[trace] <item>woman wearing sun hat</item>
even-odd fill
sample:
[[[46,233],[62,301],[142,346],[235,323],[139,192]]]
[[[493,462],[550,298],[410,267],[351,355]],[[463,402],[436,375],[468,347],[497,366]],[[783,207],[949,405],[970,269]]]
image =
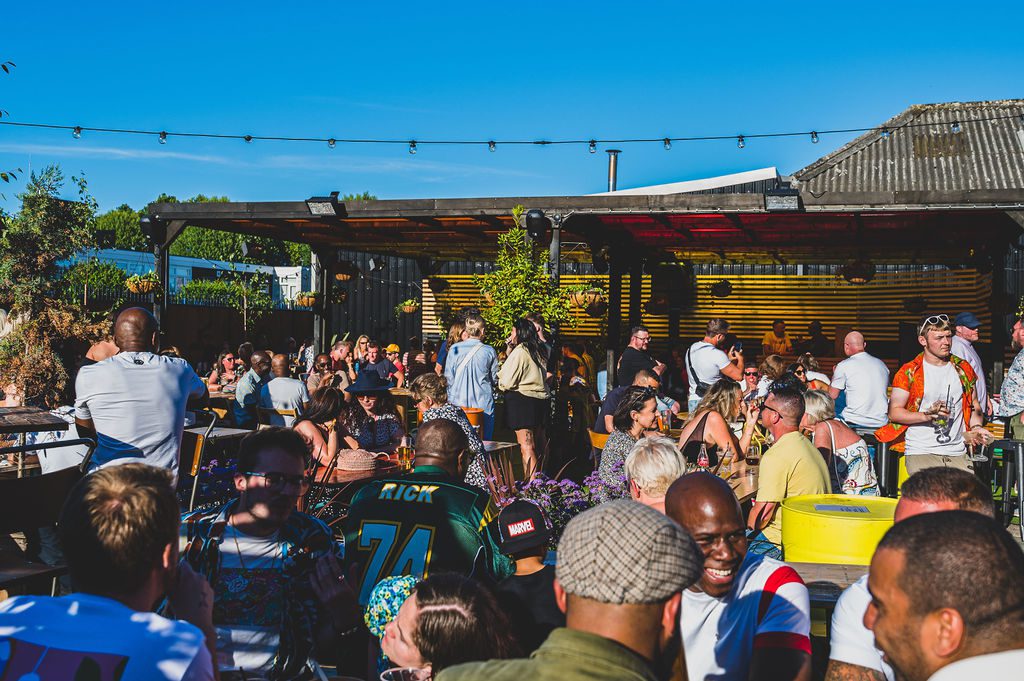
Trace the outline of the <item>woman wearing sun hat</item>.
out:
[[[345,390],[355,398],[355,402],[342,419],[341,425],[344,430],[345,440],[350,448],[378,452],[394,453],[405,433],[391,397],[388,384],[376,371],[364,371],[359,373],[356,380]]]

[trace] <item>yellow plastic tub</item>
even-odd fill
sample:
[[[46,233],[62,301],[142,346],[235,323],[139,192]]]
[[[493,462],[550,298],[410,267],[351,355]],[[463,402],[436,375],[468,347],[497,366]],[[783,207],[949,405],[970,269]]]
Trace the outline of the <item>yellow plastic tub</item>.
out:
[[[896,500],[877,497],[828,494],[791,497],[782,503],[782,538],[785,561],[836,564],[868,565],[879,541],[892,524]]]

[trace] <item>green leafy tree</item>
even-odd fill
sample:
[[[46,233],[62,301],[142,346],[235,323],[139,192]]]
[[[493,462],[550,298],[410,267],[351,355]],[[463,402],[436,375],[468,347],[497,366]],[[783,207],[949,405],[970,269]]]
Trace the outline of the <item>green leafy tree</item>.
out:
[[[96,232],[112,232],[114,236],[113,244],[115,248],[136,251],[149,251],[151,247],[148,237],[142,232],[139,220],[141,214],[126,204],[122,205],[112,210],[97,216],[95,226]]]
[[[234,272],[226,276],[213,280],[193,279],[182,286],[178,293],[180,298],[225,304],[237,310],[242,317],[243,331],[247,337],[251,323],[266,315],[273,309],[273,299],[269,292],[270,284],[269,278],[261,273],[248,273]]]
[[[68,373],[60,358],[60,351],[65,343],[75,340],[94,341],[103,336],[106,324],[95,319],[78,305],[60,300],[59,283],[62,272],[57,262],[68,259],[75,253],[95,246],[93,225],[96,203],[88,193],[85,179],[72,177],[77,189],[78,201],[60,199],[65,177],[57,166],[52,165],[30,175],[24,194],[20,194],[21,207],[17,215],[6,219],[0,239],[0,307],[6,307],[15,321],[15,329],[0,341],[0,386],[13,385],[27,403],[54,402],[67,385]]]
[[[101,291],[116,293],[115,307],[122,300],[125,289],[125,282],[128,276],[126,272],[112,263],[101,262],[94,258],[88,261],[76,263],[63,271],[59,284],[60,289],[66,294],[70,294],[81,298],[83,305],[87,304],[90,295],[94,296]]]
[[[13,170],[0,170],[0,182],[9,183],[17,179],[18,174],[21,173],[21,169],[17,168]],[[5,74],[9,75],[11,70],[16,66],[13,62],[9,61],[0,62],[0,69]],[[0,118],[10,115],[6,110],[0,109]],[[0,199],[6,199],[4,194],[0,192]],[[0,215],[1,220],[3,215]]]
[[[498,346],[508,337],[516,320],[530,313],[541,312],[549,324],[558,325],[573,324],[568,293],[558,288],[546,272],[546,251],[530,243],[522,226],[523,206],[515,206],[512,211],[516,226],[498,237],[499,252],[495,269],[490,273],[474,276],[474,280],[490,305],[483,307],[481,313],[487,324],[487,342]]]

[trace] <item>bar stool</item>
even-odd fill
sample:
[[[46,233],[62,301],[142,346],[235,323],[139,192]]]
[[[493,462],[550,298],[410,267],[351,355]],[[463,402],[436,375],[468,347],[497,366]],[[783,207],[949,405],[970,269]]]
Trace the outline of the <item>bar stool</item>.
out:
[[[1010,439],[1001,439],[993,442],[990,446],[990,451],[1001,450],[1003,455],[1003,465],[1000,482],[1003,492],[1000,513],[1004,525],[1008,527],[1012,521],[1015,509],[1022,518],[1019,528],[1021,540],[1024,541],[1024,498],[1022,494],[1024,490],[1024,442]],[[1015,485],[1018,494],[1016,504],[1011,496]]]

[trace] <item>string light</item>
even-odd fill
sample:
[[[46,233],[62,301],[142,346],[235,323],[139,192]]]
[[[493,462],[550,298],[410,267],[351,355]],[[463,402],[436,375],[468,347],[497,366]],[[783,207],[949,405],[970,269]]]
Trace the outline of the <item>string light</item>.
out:
[[[878,133],[887,140],[893,131],[887,126],[820,130],[760,133],[740,135],[711,135],[668,138],[572,139],[547,140],[543,139],[474,140],[470,139],[448,139],[420,140],[414,144],[457,146],[487,146],[490,151],[496,150],[497,145],[545,146],[550,145],[587,145],[589,153],[596,153],[599,144],[606,145],[636,143],[657,143],[670,150],[673,142],[710,141],[722,141],[735,140],[739,148],[743,148],[747,139],[809,136],[812,143],[818,143],[822,135],[837,134]],[[79,126],[0,120],[0,125],[31,128],[70,131],[75,139],[80,139],[84,131],[105,133],[156,136],[163,142],[171,135],[183,138],[223,139],[242,140],[250,144],[255,140],[270,141],[326,143],[332,149],[338,144],[409,145],[407,140],[391,138],[356,138],[340,139],[320,137],[299,137],[272,135],[251,135],[192,132],[173,132],[150,130]],[[946,127],[954,133],[960,133],[966,123],[972,125],[985,122],[1011,120],[1024,126],[1024,112],[1005,115],[992,116],[948,123],[924,122],[909,122],[899,125],[897,129],[905,129]]]
[[[165,131],[161,131],[158,138],[159,143],[163,145],[167,143],[167,134]]]
[[[417,153],[417,145],[416,141],[410,141],[409,144],[408,149],[408,153],[413,155]]]

